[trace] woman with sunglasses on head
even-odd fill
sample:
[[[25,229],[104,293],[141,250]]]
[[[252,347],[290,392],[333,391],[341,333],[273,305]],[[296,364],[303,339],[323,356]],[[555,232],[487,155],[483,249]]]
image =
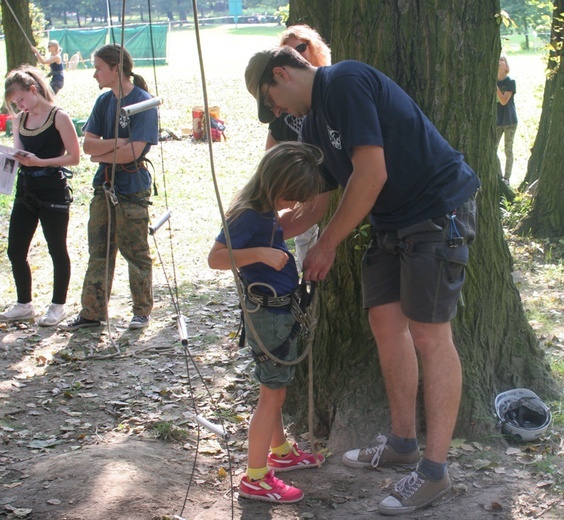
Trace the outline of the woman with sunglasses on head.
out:
[[[288,46],[294,48],[305,59],[314,66],[325,66],[331,64],[331,58],[330,49],[316,30],[306,25],[293,25],[282,32],[279,42],[281,46]],[[289,114],[283,114],[270,124],[267,137],[266,150],[268,150],[280,142],[289,141],[297,141],[302,127],[303,119]],[[298,272],[302,271],[302,262],[309,248],[316,242],[319,227],[315,225],[304,233],[294,238],[296,250]]]

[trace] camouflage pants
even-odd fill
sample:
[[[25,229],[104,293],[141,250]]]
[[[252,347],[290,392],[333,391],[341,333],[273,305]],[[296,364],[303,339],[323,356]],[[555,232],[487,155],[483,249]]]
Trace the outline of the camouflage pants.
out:
[[[128,263],[129,281],[133,305],[133,315],[150,316],[153,307],[152,264],[148,242],[148,230],[149,218],[147,204],[142,201],[149,201],[150,191],[136,193],[128,198],[120,197],[120,202],[115,206],[111,204],[111,228],[108,264],[107,289],[106,293],[106,268],[108,224],[108,208],[105,195],[102,188],[95,188],[94,196],[91,201],[88,228],[89,260],[82,291],[82,310],[80,314],[84,318],[94,320],[106,320],[107,305],[111,291],[117,252],[118,250]]]

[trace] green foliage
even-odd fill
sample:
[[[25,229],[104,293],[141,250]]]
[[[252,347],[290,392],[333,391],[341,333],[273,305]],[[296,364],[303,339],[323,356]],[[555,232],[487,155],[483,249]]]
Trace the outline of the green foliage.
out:
[[[29,11],[34,39],[36,42],[40,41],[43,37],[46,24],[45,16],[41,8],[37,5],[33,3],[29,3]]]
[[[513,202],[503,198],[501,206],[502,222],[503,226],[513,231],[523,219],[527,217],[532,207],[533,199],[530,193],[526,192],[523,193],[517,192]]]
[[[354,235],[353,236],[354,240],[360,242],[354,246],[355,250],[364,252],[367,248],[370,240],[371,225],[367,223],[361,225],[353,231]]]
[[[289,13],[290,5],[288,4],[284,6],[280,6],[278,10],[275,13],[275,15],[280,17],[281,22],[284,26],[287,22],[289,17]]]
[[[501,29],[502,36],[511,34],[514,32],[526,36],[523,46],[523,50],[529,50],[531,41],[528,38],[542,35],[545,42],[548,42],[551,27],[552,11],[552,2],[540,0],[501,0],[501,12],[498,18],[498,23],[502,24]]]
[[[179,441],[187,438],[188,434],[186,430],[178,428],[170,421],[159,421],[153,425],[153,435],[158,439],[165,441]]]

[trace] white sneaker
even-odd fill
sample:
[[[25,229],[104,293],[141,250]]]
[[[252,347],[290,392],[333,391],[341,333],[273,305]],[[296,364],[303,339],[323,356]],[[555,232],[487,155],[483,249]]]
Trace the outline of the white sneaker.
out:
[[[38,325],[43,327],[50,326],[54,326],[60,323],[66,316],[64,304],[57,304],[53,303],[49,305],[49,306],[44,316],[42,316],[38,322]]]
[[[24,304],[20,303],[16,303],[16,304],[4,312],[0,313],[0,321],[10,321],[27,320],[31,319],[35,317],[35,312],[32,303],[28,303]]]

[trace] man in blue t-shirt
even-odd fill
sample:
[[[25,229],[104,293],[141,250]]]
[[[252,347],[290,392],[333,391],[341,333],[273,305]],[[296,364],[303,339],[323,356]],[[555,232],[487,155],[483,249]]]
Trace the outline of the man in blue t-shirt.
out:
[[[450,322],[456,313],[468,255],[468,244],[475,238],[476,196],[480,182],[463,157],[448,144],[411,98],[395,83],[379,71],[361,62],[345,61],[329,67],[313,67],[291,48],[283,47],[259,52],[252,57],[245,73],[247,88],[257,101],[259,119],[266,124],[285,111],[298,117],[307,115],[302,131],[303,141],[320,147],[324,154],[324,173],[329,187],[343,186],[344,190],[339,206],[321,235],[304,260],[304,278],[315,281],[324,280],[333,263],[337,246],[368,216],[372,225],[372,241],[362,261],[363,300],[378,348],[391,410],[392,429],[390,437],[380,437],[377,445],[348,451],[343,456],[343,463],[351,467],[417,466],[417,470],[397,483],[394,494],[380,503],[381,514],[395,515],[423,508],[446,493],[451,485],[446,466],[446,459],[458,411],[461,388],[461,370],[459,358],[453,342]],[[328,191],[308,205],[299,218],[289,213],[283,217],[282,226],[286,236],[294,236],[318,221],[328,209],[329,195]],[[418,382],[417,353],[421,360],[424,377],[427,435],[426,450],[421,461],[417,442],[415,416]]]
[[[117,252],[119,250],[128,263],[129,280],[133,306],[133,316],[129,325],[129,329],[141,329],[148,326],[153,305],[152,264],[148,242],[148,235],[151,176],[146,166],[145,157],[152,145],[158,143],[158,124],[156,107],[127,116],[121,113],[121,108],[151,99],[146,83],[142,77],[132,72],[133,62],[129,53],[118,45],[109,44],[96,51],[94,59],[95,78],[101,88],[111,89],[100,95],[84,128],[84,152],[91,156],[91,160],[99,165],[93,180],[94,195],[90,204],[90,215],[88,227],[89,262],[84,281],[81,300],[82,308],[78,316],[60,327],[70,331],[85,327],[99,326],[107,314],[107,304],[111,290]],[[117,112],[120,111],[117,137],[115,133]],[[108,254],[108,227],[110,227],[110,245]],[[112,214],[108,218],[108,207]]]

